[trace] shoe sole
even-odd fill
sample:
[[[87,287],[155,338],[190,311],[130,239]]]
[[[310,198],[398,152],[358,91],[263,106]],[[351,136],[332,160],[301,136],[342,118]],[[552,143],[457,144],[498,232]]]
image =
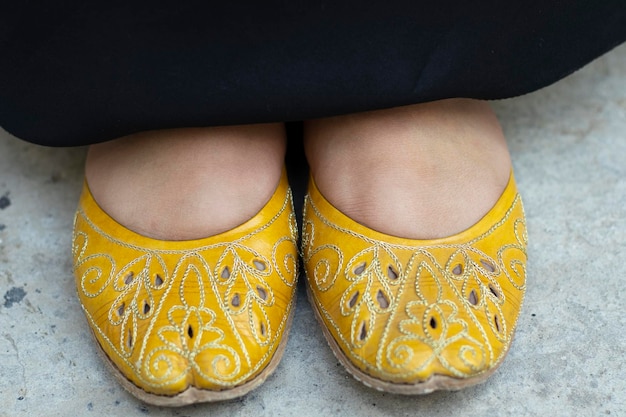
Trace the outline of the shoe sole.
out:
[[[383,392],[405,395],[423,395],[438,391],[455,391],[483,383],[494,373],[501,364],[506,356],[507,352],[503,356],[492,368],[478,375],[467,378],[457,378],[436,374],[432,376],[427,380],[414,383],[395,383],[375,378],[364,372],[353,364],[344,353],[325,324],[309,288],[307,282],[307,298],[314,312],[316,318],[321,327],[326,340],[334,355],[349,373],[358,381],[370,388]]]
[[[259,386],[274,372],[281,360],[286,346],[290,329],[295,311],[296,301],[296,293],[294,292],[291,311],[287,320],[285,329],[281,340],[271,360],[262,372],[251,380],[235,387],[219,391],[206,390],[190,387],[178,394],[171,396],[150,393],[139,387],[125,377],[123,373],[118,369],[110,359],[99,343],[93,332],[92,333],[98,347],[97,351],[100,356],[125,390],[140,400],[148,404],[158,406],[179,407],[198,403],[223,401],[241,397]]]

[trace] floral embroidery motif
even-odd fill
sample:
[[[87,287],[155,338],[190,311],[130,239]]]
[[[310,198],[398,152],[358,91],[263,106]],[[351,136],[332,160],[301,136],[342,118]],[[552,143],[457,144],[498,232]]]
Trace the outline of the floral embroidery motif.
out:
[[[216,313],[205,305],[205,280],[201,271],[204,269],[203,260],[194,256],[190,256],[178,265],[176,276],[180,276],[181,288],[185,289],[179,293],[180,303],[172,306],[167,313],[168,324],[158,329],[157,334],[163,345],[150,351],[145,360],[145,374],[154,378],[150,383],[157,384],[164,381],[181,379],[191,372],[203,379],[218,384],[225,380],[233,380],[241,370],[241,361],[237,351],[224,343],[224,331],[215,325]],[[186,367],[177,371],[171,364],[171,359],[176,357],[189,358]],[[199,295],[198,299],[187,300],[189,293]]]

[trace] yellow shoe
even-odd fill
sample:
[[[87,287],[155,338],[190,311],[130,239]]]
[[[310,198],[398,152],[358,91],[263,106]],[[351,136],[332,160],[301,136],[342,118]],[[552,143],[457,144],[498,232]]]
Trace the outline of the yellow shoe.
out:
[[[522,203],[512,174],[509,182],[498,202],[479,222],[462,233],[446,238],[430,240],[414,240],[395,237],[374,231],[348,218],[324,199],[311,179],[305,205],[302,248],[307,277],[309,298],[326,337],[336,356],[355,378],[376,389],[401,394],[422,394],[442,389],[453,390],[482,382],[499,366],[509,349],[525,292],[525,272],[527,237]]]
[[[252,219],[230,231],[204,239],[188,241],[161,241],[138,235],[117,223],[99,208],[85,183],[75,220],[73,243],[74,271],[79,299],[99,347],[124,387],[137,397],[151,404],[177,406],[198,402],[223,400],[241,396],[261,384],[276,367],[283,353],[294,309],[297,274],[297,232],[291,195],[284,172],[279,186],[265,207]]]

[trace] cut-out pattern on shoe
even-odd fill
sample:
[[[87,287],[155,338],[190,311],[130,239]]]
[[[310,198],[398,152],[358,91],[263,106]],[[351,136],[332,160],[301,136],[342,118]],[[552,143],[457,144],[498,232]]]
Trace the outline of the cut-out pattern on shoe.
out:
[[[365,374],[378,380],[400,384],[417,384],[437,375],[461,379],[476,377],[491,370],[499,364],[509,348],[525,292],[525,272],[527,238],[522,204],[512,176],[503,194],[492,210],[478,223],[460,234],[443,239],[417,240],[398,238],[373,231],[349,219],[326,201],[311,180],[305,203],[302,250],[313,305],[333,339],[348,360]]]
[[[73,241],[74,271],[80,301],[89,323],[100,346],[117,369],[134,384],[149,393],[170,396],[177,395],[189,388],[218,391],[236,387],[251,380],[267,366],[281,341],[292,311],[297,279],[297,231],[295,227],[291,194],[288,190],[285,176],[283,184],[261,212],[251,220],[227,233],[196,241],[166,242],[146,238],[121,227],[103,212],[92,198],[86,184],[75,219]]]

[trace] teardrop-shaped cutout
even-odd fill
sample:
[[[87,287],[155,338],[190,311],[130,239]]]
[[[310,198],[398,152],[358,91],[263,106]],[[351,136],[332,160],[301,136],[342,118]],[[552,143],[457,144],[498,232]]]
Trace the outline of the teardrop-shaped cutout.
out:
[[[476,291],[473,289],[472,289],[468,297],[468,299],[469,303],[475,306],[478,305],[478,297]]]
[[[435,317],[431,317],[429,324],[432,329],[436,329],[438,325],[437,320],[436,321]]]
[[[361,325],[359,333],[359,340],[362,341],[367,337],[367,326],[365,321],[364,320],[361,324]]]
[[[349,301],[348,304],[350,308],[352,308],[356,305],[360,292],[357,290],[352,296]]]
[[[117,312],[120,317],[123,317],[125,312],[125,303],[123,303],[118,307]]]
[[[457,264],[453,269],[452,272],[454,275],[458,275],[456,276],[462,275],[463,271],[463,268],[461,264]]]
[[[267,292],[264,288],[259,285],[257,285],[256,288],[258,294],[261,299],[265,301],[266,299],[267,301]]]
[[[155,287],[157,287],[157,288],[163,285],[164,282],[163,279],[160,274],[156,274],[155,276],[154,283]]]
[[[264,271],[267,268],[265,262],[256,259],[252,261],[256,269],[260,271]]]
[[[127,345],[128,349],[131,349],[133,346],[133,337],[132,332],[129,328],[127,340]]]
[[[495,297],[499,299],[500,298],[500,294],[499,293],[495,288],[494,286],[490,284],[489,287],[490,291]]]
[[[187,334],[189,338],[193,338],[194,337],[194,333],[193,328],[190,324],[187,329]]]
[[[220,276],[222,279],[226,279],[230,278],[230,270],[228,266],[225,266],[222,270]]]
[[[398,277],[398,273],[390,264],[387,269],[387,273],[388,277],[392,280],[396,280]]]
[[[241,306],[240,305],[240,297],[238,293],[236,293],[231,300],[231,302],[232,306],[237,307]]]
[[[364,271],[366,267],[366,262],[362,262],[362,263],[356,266],[353,271],[355,275],[361,275]]]
[[[124,281],[124,283],[127,285],[131,284],[134,278],[134,273],[135,272],[131,271],[125,276]]]
[[[484,259],[481,259],[480,262],[485,269],[490,272],[495,272],[495,266],[488,261]]]
[[[494,323],[496,328],[499,334],[501,331],[501,327],[498,315],[494,315]]]
[[[382,309],[385,309],[389,307],[389,301],[383,292],[379,289],[376,296],[376,299],[379,305]]]
[[[262,336],[266,336],[266,328],[264,322],[260,322],[260,332]]]
[[[149,303],[148,302],[144,302],[143,313],[145,315],[149,313],[147,312],[149,312],[151,308]]]

